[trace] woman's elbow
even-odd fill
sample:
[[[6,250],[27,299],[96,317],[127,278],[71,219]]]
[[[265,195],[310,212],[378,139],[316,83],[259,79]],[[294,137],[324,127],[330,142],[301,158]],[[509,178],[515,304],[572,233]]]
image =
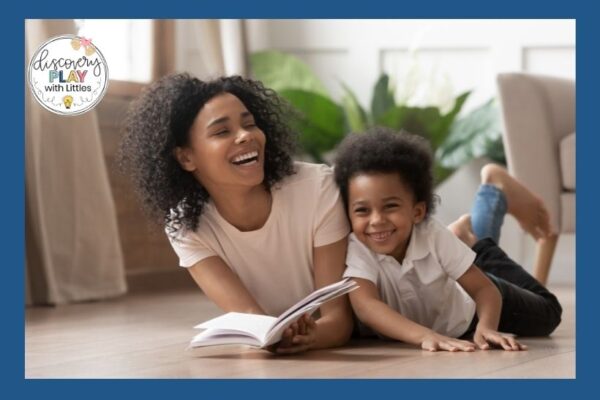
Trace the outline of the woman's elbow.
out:
[[[350,312],[342,330],[341,336],[342,338],[342,344],[344,344],[348,342],[352,336],[352,334],[354,330],[354,320],[352,316],[352,312]]]
[[[345,344],[349,341],[352,336],[353,331],[354,327],[354,322],[352,316],[351,308],[349,307],[343,314],[338,317],[338,321],[335,325],[335,331],[334,346],[341,346]]]

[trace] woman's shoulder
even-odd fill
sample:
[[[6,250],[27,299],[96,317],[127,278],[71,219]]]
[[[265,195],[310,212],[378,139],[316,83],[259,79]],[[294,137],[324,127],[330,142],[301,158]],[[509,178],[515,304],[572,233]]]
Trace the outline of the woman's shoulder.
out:
[[[172,222],[165,225],[165,230],[170,240],[181,242],[193,242],[204,241],[208,238],[212,237],[216,226],[220,226],[223,220],[216,210],[213,202],[210,198],[204,205],[202,213],[198,218],[198,224],[194,230],[186,228],[180,223],[176,223]],[[171,215],[174,215],[174,211],[171,211]]]
[[[316,184],[322,184],[323,181],[327,179],[333,179],[333,169],[325,164],[318,164],[298,161],[294,161],[294,171],[295,173],[287,177],[281,181],[280,186],[282,187],[290,185],[294,185],[303,184],[307,185]]]
[[[329,176],[333,174],[333,168],[325,164],[307,163],[309,162],[295,161],[294,164],[297,175],[306,178],[312,178],[316,177]]]

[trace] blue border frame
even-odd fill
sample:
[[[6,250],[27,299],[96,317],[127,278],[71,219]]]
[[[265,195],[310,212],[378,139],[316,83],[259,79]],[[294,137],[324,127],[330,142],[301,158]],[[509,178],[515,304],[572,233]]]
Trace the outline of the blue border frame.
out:
[[[600,37],[597,20],[592,7],[571,1],[556,5],[540,1],[528,2],[509,0],[482,6],[482,1],[440,2],[433,1],[405,4],[375,0],[366,2],[305,0],[296,4],[270,0],[266,1],[190,2],[172,0],[167,3],[129,4],[123,1],[108,0],[96,3],[52,3],[35,0],[14,4],[6,13],[1,26],[5,49],[5,93],[2,100],[8,125],[4,128],[5,146],[0,157],[2,178],[6,189],[1,199],[8,224],[2,232],[2,242],[8,256],[4,258],[5,288],[2,292],[3,338],[3,391],[19,397],[62,398],[129,398],[141,396],[147,398],[188,397],[253,397],[276,398],[348,397],[352,398],[378,396],[441,398],[564,398],[582,396],[589,384],[589,393],[598,392],[594,384],[598,358],[597,346],[593,341],[598,325],[595,308],[594,283],[598,281],[598,267],[593,264],[592,242],[597,214],[592,213],[591,206],[596,189],[593,185],[595,172],[592,161],[598,146],[599,129],[594,124],[592,107],[599,87],[596,37]],[[22,63],[24,59],[24,18],[56,18],[60,18],[130,18],[575,18],[577,22],[577,120],[578,128],[577,165],[579,186],[577,199],[578,217],[577,260],[577,343],[576,380],[370,380],[293,380],[265,381],[242,380],[231,381],[127,380],[24,380],[24,318],[22,302],[24,297],[24,99],[25,70]]]

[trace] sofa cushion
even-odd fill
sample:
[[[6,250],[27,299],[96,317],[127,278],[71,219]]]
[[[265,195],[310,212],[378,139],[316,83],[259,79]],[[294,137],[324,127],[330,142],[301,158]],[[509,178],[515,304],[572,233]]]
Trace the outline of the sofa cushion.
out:
[[[573,192],[565,192],[561,194],[561,222],[560,231],[570,233],[575,232],[576,228],[576,194]]]
[[[560,141],[559,148],[562,183],[564,189],[575,191],[575,164],[576,166],[575,157],[575,131],[573,133],[565,137]]]

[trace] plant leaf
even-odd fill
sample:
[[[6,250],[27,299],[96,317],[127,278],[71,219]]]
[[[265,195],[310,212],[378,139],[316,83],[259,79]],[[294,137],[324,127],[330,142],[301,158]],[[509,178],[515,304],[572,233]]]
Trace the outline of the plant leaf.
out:
[[[328,98],[317,93],[295,89],[285,89],[278,92],[281,96],[290,102],[292,106],[296,108],[301,115],[295,126],[300,132],[300,143],[307,152],[317,159],[320,159],[324,153],[334,148],[341,140],[345,134],[345,126],[344,113],[341,107]]]
[[[474,158],[485,156],[490,156],[497,161],[502,161],[504,157],[501,139],[501,128],[499,111],[493,98],[464,117],[455,121],[450,130],[450,134],[441,146],[437,149],[436,158],[442,166],[449,168],[455,168],[464,164]]]
[[[407,114],[405,118],[404,127],[402,127],[412,133],[421,135],[428,139],[433,147],[435,148],[436,144],[435,138],[439,136],[436,131],[436,126],[439,126],[439,121],[441,117],[440,111],[438,107],[407,107]]]
[[[347,127],[347,131],[356,132],[364,132],[368,125],[368,117],[366,113],[359,103],[355,95],[349,87],[342,83],[342,86],[345,94],[342,100],[342,107],[344,111]]]
[[[434,148],[438,148],[446,139],[450,133],[450,129],[461,109],[471,93],[470,91],[467,91],[458,96],[455,100],[454,106],[448,113],[444,115],[438,120],[437,125],[433,128],[435,132],[432,136]]]
[[[439,123],[441,117],[439,108],[435,107],[418,107],[396,106],[389,110],[376,121],[376,124],[386,126],[398,131],[403,129],[413,134],[417,134],[422,136],[429,140],[433,147],[435,143],[433,140],[437,134],[435,130]]]
[[[379,78],[374,87],[372,100],[371,105],[371,109],[372,117],[374,121],[384,114],[389,110],[395,106],[395,101],[393,93],[389,87],[389,76],[386,74],[382,74]]]
[[[395,106],[377,118],[373,121],[375,125],[379,125],[391,128],[396,130],[400,130],[403,126],[406,115],[407,106]]]
[[[301,89],[310,92],[315,92],[328,97],[328,92],[323,84],[310,67],[297,57],[292,55],[276,51],[261,51],[250,54],[250,64],[254,77],[262,82],[265,86],[278,92],[284,89]]]

